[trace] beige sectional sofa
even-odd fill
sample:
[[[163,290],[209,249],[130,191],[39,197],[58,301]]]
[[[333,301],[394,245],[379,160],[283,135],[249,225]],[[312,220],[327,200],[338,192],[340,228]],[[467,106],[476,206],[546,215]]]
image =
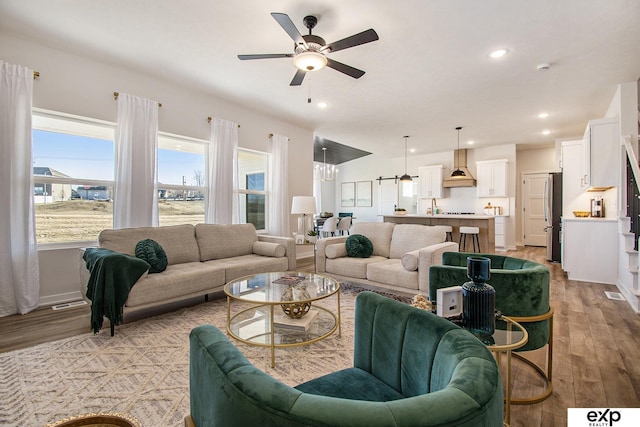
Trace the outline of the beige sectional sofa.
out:
[[[99,234],[98,241],[100,247],[134,256],[137,242],[146,239],[152,239],[159,243],[167,254],[168,265],[165,271],[158,273],[145,273],[135,284],[129,294],[123,310],[125,315],[135,312],[195,297],[204,297],[209,294],[222,291],[224,284],[238,277],[262,272],[296,270],[296,248],[293,238],[272,236],[257,234],[253,224],[236,224],[230,225],[204,224],[192,225],[184,225],[104,230]],[[81,294],[86,300],[86,287],[89,277],[81,248],[80,258]]]
[[[348,236],[335,237],[318,240],[316,251],[316,268],[318,273],[324,273],[343,281],[368,285],[375,287],[428,295],[429,287],[429,266],[436,264],[440,266],[443,252],[458,251],[458,244],[454,242],[446,242],[446,232],[440,226],[428,226],[412,224],[399,224],[380,222],[354,223],[349,234],[361,234],[370,239],[373,245],[373,255],[367,258],[354,258],[347,255],[345,243]]]

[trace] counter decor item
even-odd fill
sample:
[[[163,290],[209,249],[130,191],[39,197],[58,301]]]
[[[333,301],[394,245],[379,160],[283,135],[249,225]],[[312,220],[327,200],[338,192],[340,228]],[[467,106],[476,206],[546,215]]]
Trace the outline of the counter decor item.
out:
[[[473,333],[481,339],[485,338],[489,339],[495,331],[495,289],[490,285],[486,283],[490,276],[491,259],[484,257],[477,257],[471,256],[467,258],[467,277],[471,280],[462,284],[463,310],[463,319],[466,329]]]
[[[573,211],[574,216],[577,217],[581,218],[585,217],[589,217],[590,216],[590,212],[588,211]]]

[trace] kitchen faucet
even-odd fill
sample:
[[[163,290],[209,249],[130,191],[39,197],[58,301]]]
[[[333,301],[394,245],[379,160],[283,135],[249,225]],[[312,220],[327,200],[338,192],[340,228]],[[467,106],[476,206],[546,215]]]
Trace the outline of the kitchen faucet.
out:
[[[435,209],[436,207],[436,199],[434,198],[432,198],[431,203],[431,211],[434,216],[436,213]]]

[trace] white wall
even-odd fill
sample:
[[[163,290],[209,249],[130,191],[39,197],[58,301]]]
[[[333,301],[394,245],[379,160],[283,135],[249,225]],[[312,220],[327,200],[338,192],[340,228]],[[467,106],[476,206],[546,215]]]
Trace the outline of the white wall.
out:
[[[34,107],[116,122],[118,103],[114,101],[113,92],[127,93],[156,100],[162,103],[159,113],[159,130],[171,133],[208,140],[210,135],[210,125],[207,121],[208,116],[223,118],[240,123],[239,147],[267,152],[271,151],[268,135],[273,132],[290,137],[289,154],[289,205],[292,195],[312,195],[313,131],[250,109],[209,93],[200,92],[174,82],[165,81],[132,69],[105,63],[88,57],[81,57],[16,38],[0,33],[0,49],[2,59],[11,63],[23,65],[40,72],[40,76],[34,83]],[[68,300],[70,293],[77,293],[79,282],[77,276],[78,260],[74,249],[40,251],[41,301],[51,303]],[[296,218],[290,218],[291,229],[296,230]]]

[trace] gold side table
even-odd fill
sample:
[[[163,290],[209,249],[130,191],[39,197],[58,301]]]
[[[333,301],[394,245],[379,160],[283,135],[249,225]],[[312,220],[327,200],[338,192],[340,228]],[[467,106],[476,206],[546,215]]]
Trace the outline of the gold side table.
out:
[[[496,326],[494,334],[490,338],[489,343],[486,336],[481,339],[495,356],[499,369],[502,370],[502,356],[506,354],[506,372],[507,374],[505,382],[505,425],[509,426],[510,420],[511,392],[511,371],[512,351],[525,345],[528,340],[528,334],[525,328],[515,321],[505,316],[500,316],[496,321]]]

